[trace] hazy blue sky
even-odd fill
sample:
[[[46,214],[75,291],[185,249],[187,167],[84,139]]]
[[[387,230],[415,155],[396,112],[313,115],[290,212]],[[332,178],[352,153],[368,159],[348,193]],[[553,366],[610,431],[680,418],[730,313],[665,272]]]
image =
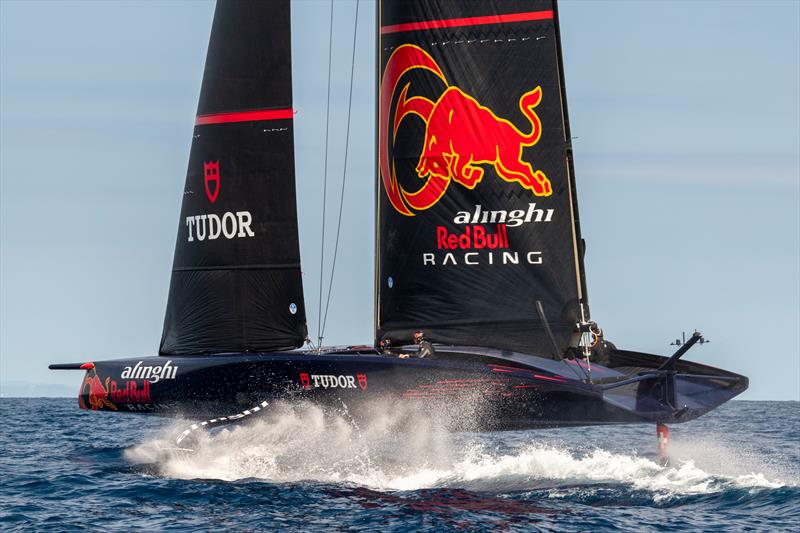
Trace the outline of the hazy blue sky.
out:
[[[749,399],[800,399],[800,4],[796,2],[565,2],[561,3],[562,34],[583,231],[588,244],[586,263],[592,314],[616,345],[660,353],[672,352],[668,343],[683,331],[700,328],[713,342],[693,349],[687,357],[750,376]],[[46,371],[47,363],[155,354],[159,343],[192,128],[214,4],[207,2],[1,2],[0,7],[0,297],[0,379],[67,385],[77,392],[80,375]],[[343,242],[325,341],[333,343],[371,342],[373,302],[373,3],[364,1],[359,21],[352,154],[345,208]],[[301,248],[307,306],[316,310],[319,270],[321,188],[329,3],[309,0],[293,3],[294,87]],[[332,197],[336,197],[340,178],[354,1],[335,2]],[[330,198],[329,221],[335,225],[336,198]],[[316,312],[309,312],[309,331],[316,334]]]

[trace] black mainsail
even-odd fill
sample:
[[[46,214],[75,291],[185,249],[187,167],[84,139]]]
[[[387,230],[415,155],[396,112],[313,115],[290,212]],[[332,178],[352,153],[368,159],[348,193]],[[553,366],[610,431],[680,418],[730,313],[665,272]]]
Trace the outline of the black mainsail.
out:
[[[160,351],[162,355],[265,352],[302,346],[306,334],[306,323],[300,267],[295,186],[291,68],[290,1],[253,2],[230,0],[217,4],[210,38],[186,180]]]
[[[536,311],[536,301],[541,302],[562,354],[575,339],[576,323],[589,319],[585,287],[556,9],[551,0],[483,1],[440,0],[421,2],[380,0],[378,18],[378,49],[380,69],[378,87],[378,195],[376,339],[408,342],[413,331],[422,329],[430,340],[446,344],[475,345],[533,353],[552,352],[543,323]]]

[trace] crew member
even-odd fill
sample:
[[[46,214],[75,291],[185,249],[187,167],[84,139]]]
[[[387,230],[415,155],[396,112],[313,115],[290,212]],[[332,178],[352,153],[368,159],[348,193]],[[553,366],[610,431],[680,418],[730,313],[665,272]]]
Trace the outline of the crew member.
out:
[[[430,342],[425,339],[422,331],[416,331],[413,336],[415,344],[419,345],[418,357],[423,358],[428,357],[432,357],[436,354],[433,346]]]
[[[394,355],[391,351],[391,340],[389,339],[385,339],[380,341],[379,345],[381,354],[384,355]]]

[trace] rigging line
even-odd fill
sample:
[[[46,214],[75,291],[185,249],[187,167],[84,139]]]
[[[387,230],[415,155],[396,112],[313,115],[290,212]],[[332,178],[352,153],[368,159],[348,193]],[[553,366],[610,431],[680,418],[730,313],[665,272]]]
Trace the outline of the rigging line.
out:
[[[324,167],[323,180],[322,213],[321,244],[320,261],[319,301],[318,306],[318,350],[322,348],[322,331],[321,327],[322,311],[323,277],[324,264],[325,236],[326,203],[327,183],[328,158],[329,138],[330,107],[331,85],[332,50],[333,28],[333,0],[330,1],[329,42],[328,72],[327,85],[327,95],[325,137]]]
[[[326,302],[320,337],[324,334],[330,302],[338,252],[343,209],[343,205],[346,181],[350,134],[351,113],[353,96],[353,85],[357,35],[359,6],[360,0],[356,0],[355,18],[353,36],[349,93],[345,145],[343,173],[341,190],[340,195],[338,218],[332,265]]]

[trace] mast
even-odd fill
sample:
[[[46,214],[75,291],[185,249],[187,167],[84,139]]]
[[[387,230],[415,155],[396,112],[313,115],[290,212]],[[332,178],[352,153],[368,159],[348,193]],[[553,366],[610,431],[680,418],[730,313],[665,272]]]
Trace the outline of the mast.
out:
[[[590,315],[584,264],[585,248],[585,243],[581,235],[577,192],[576,187],[571,130],[570,126],[567,100],[560,27],[558,11],[558,0],[553,0],[554,22],[556,41],[557,65],[561,90],[561,100],[566,150],[565,156],[567,161],[572,215],[572,225],[573,245],[578,279],[579,297],[582,313],[582,321],[589,321]]]
[[[380,165],[380,148],[378,131],[380,126],[380,100],[376,97],[374,118],[375,122],[375,176],[379,177],[375,179],[374,206],[374,250],[375,254],[374,273],[374,301],[373,328],[376,335],[375,345],[378,345],[378,332],[380,321],[381,280],[380,265],[380,227],[381,217],[380,210],[381,206]],[[380,94],[382,54],[381,49],[381,11],[382,4],[381,0],[376,0],[375,5],[375,87],[376,94]]]
[[[549,323],[557,348],[562,354],[572,343],[577,323],[588,319],[580,234],[556,6],[549,0],[487,1],[430,0],[422,2],[378,0],[378,160],[376,308],[376,341],[409,342],[414,331],[421,330],[434,342],[481,346],[543,354],[553,351],[545,322]],[[544,321],[537,315],[537,301],[544,310]]]
[[[300,264],[295,185],[291,70],[290,1],[231,0],[217,3],[211,33],[188,166],[160,352],[165,355],[274,351],[302,346],[307,333]]]

